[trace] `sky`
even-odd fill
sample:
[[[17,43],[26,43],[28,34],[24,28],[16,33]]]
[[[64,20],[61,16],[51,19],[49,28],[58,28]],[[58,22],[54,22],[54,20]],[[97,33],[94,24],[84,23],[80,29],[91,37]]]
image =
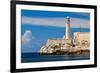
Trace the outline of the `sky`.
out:
[[[90,15],[89,13],[75,12],[65,12],[47,11],[27,10],[21,10],[21,47],[22,52],[38,52],[40,48],[44,45],[45,45],[46,41],[50,38],[63,38],[65,34],[65,30],[66,18],[68,15],[70,18],[70,24],[71,28],[75,28],[73,31],[73,29],[72,29],[73,33],[75,29],[80,28],[80,27],[84,29],[89,29],[90,27]]]

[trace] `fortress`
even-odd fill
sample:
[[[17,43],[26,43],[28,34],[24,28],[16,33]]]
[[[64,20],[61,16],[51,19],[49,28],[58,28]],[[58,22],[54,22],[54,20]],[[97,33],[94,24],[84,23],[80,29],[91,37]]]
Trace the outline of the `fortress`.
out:
[[[70,28],[70,19],[68,16],[66,19],[66,26],[65,37],[63,38],[56,38],[48,39],[46,44],[45,45],[41,47],[39,52],[42,54],[65,54],[72,53],[70,54],[75,53],[75,55],[77,51],[79,54],[79,51],[89,51],[90,49],[90,32],[74,32],[73,36],[74,34],[73,40],[70,36],[70,31],[71,33]]]

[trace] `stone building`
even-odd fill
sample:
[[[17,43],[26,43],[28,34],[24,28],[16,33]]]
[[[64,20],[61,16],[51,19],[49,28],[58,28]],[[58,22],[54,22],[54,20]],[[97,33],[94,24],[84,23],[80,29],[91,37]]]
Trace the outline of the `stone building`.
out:
[[[39,50],[42,52],[46,53],[50,53],[55,52],[60,50],[63,51],[67,49],[68,47],[69,49],[72,43],[72,41],[67,39],[62,39],[58,38],[60,39],[48,39],[48,40],[45,46],[44,46]]]
[[[75,32],[74,34],[73,43],[78,46],[78,45],[88,47],[90,46],[90,32]]]

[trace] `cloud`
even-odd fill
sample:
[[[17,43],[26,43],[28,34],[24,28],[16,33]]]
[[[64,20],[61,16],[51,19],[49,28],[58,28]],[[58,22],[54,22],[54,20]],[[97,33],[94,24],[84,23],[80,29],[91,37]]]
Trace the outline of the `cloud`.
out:
[[[79,27],[84,28],[90,28],[90,21],[85,19],[75,18],[71,18],[70,20],[71,22],[70,23],[71,27],[78,28],[76,27],[81,28]]]
[[[40,25],[53,26],[61,27],[64,26],[63,24],[67,23],[63,20],[66,18],[34,18],[30,17],[22,16],[22,24],[28,24],[37,25],[35,24]],[[61,25],[61,24],[62,24],[63,25]]]
[[[32,34],[33,33],[29,30],[26,30],[24,34],[22,36],[22,40],[21,38],[22,42],[21,40],[22,46],[22,52],[37,52],[39,50],[43,43],[43,41],[35,38]]]
[[[50,26],[61,27],[65,27],[66,22],[66,18],[61,17],[63,18],[58,17],[60,18],[36,18],[32,17],[22,16],[22,24],[26,24],[37,25]],[[90,23],[89,20],[84,19],[80,18],[70,18],[70,23],[71,27],[76,28],[80,27],[81,26],[83,28],[89,28],[90,27]]]
[[[32,32],[28,30],[27,30],[22,37],[22,43],[25,45],[31,42],[31,39],[33,39]]]

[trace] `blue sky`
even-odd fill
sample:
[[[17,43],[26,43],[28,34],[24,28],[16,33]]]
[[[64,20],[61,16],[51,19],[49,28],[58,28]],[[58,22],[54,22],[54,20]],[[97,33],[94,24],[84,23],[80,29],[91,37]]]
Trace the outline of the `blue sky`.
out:
[[[55,17],[65,17],[66,19],[66,16],[77,18],[81,18],[84,19],[82,18],[87,19],[89,20],[90,18],[90,14],[89,13],[85,13],[79,12],[81,13],[77,12],[60,12],[56,11],[58,12],[54,11],[45,11],[33,10],[35,11],[29,10],[22,10],[21,14],[22,12],[22,16],[35,17],[40,17],[38,18],[45,17],[50,17],[48,18],[52,17],[50,18]]]
[[[90,26],[90,14],[88,13],[84,13],[80,12],[82,13],[72,12],[64,12],[48,11],[44,11],[28,10],[21,10],[21,15],[22,19],[21,24],[22,22],[21,27],[21,34],[22,40],[21,38],[22,42],[21,41],[22,48],[22,52],[38,52],[40,48],[44,45],[49,38],[63,38],[64,34],[65,34],[65,30],[66,18],[68,15],[70,18],[71,24],[71,28],[79,28],[81,25],[81,28],[85,28],[83,29],[87,28],[87,30]]]

